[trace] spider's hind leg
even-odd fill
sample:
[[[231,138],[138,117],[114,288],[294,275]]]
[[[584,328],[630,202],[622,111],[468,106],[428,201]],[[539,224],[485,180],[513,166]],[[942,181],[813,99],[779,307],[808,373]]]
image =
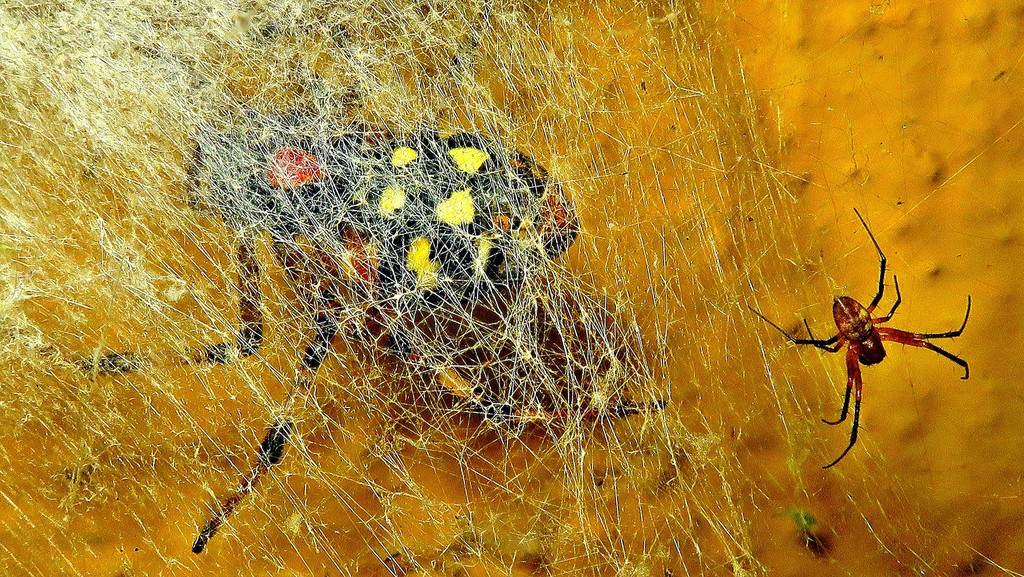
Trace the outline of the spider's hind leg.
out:
[[[260,445],[257,455],[257,462],[249,473],[243,479],[237,490],[230,496],[220,503],[219,507],[202,528],[192,547],[192,553],[199,554],[204,550],[208,543],[241,501],[250,493],[258,480],[283,458],[284,450],[294,430],[294,422],[289,418],[284,417],[278,420],[271,426]]]
[[[928,338],[942,338],[958,336],[962,332],[963,327],[956,331],[949,333],[940,333],[936,335],[909,332],[887,327],[882,327],[878,328],[878,336],[884,341],[896,342],[902,344],[929,349],[950,360],[964,369],[965,373],[961,379],[966,381],[969,377],[969,366],[967,362],[961,358],[927,341]]]
[[[827,469],[832,467],[841,461],[850,451],[856,443],[859,427],[859,418],[862,395],[862,381],[859,358],[856,349],[851,347],[847,351],[847,360],[848,378],[847,389],[842,417],[836,424],[843,421],[847,413],[851,390],[854,390],[854,414],[849,444],[837,458],[821,468]]]
[[[838,425],[845,421],[848,415],[852,389],[853,389],[853,382],[848,382],[845,392],[843,405],[839,419],[832,421],[823,418],[822,422],[829,425]]]
[[[294,433],[295,425],[292,416],[297,406],[302,404],[313,377],[329,352],[331,342],[338,332],[338,312],[341,304],[327,292],[321,292],[313,314],[315,333],[305,348],[289,397],[282,408],[281,415],[274,421],[260,445],[255,464],[233,493],[219,503],[214,512],[203,526],[193,545],[192,551],[197,554],[202,552],[212,538],[239,504],[253,489],[258,480],[283,458],[285,448]]]

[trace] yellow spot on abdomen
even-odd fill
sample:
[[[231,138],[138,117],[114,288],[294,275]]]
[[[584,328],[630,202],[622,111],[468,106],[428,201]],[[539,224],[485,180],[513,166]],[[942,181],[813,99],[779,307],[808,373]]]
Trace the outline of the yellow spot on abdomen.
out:
[[[437,218],[441,221],[452,226],[457,226],[471,223],[475,214],[473,198],[470,189],[463,189],[453,192],[449,198],[438,204],[436,211]]]
[[[382,216],[388,217],[393,216],[396,212],[404,207],[406,203],[406,195],[403,189],[399,187],[386,187],[382,193],[379,203],[379,211]]]
[[[409,147],[399,147],[393,151],[392,164],[396,167],[403,167],[409,164],[418,158],[418,154],[417,151]]]
[[[439,264],[430,258],[431,245],[430,240],[424,237],[418,237],[411,242],[406,257],[406,268],[417,274],[417,286],[421,288],[432,288],[437,286]]]
[[[478,253],[474,262],[474,271],[476,275],[480,277],[485,276],[487,262],[490,256],[494,246],[494,242],[490,239],[485,237],[480,237],[477,242]]]
[[[460,171],[470,174],[476,174],[479,170],[483,163],[489,159],[488,153],[477,148],[471,147],[449,149],[448,153],[458,167]]]

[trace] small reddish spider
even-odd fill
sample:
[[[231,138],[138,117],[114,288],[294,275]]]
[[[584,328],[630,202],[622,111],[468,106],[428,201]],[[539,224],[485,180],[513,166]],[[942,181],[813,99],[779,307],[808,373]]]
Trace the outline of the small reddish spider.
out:
[[[880,259],[880,270],[878,292],[867,307],[847,295],[834,298],[833,315],[839,333],[827,339],[816,339],[805,319],[804,323],[810,338],[804,339],[796,338],[756,310],[751,310],[796,345],[810,345],[828,352],[838,352],[844,345],[848,345],[846,359],[848,375],[844,401],[839,419],[835,421],[822,420],[825,424],[838,425],[847,419],[851,395],[851,391],[855,391],[853,424],[849,443],[845,450],[833,461],[822,468],[827,469],[835,465],[849,453],[857,439],[862,391],[861,365],[872,365],[880,363],[886,356],[883,340],[932,350],[964,368],[965,373],[962,379],[966,380],[969,376],[969,364],[959,357],[931,343],[928,339],[959,337],[966,326],[971,306],[971,297],[967,296],[967,308],[963,323],[957,330],[941,333],[914,333],[888,327],[877,326],[889,321],[901,303],[901,297],[897,277],[893,276],[896,299],[888,313],[881,317],[872,317],[872,313],[883,297],[886,266],[886,258],[870,229],[856,208],[855,212],[862,223],[877,251]]]

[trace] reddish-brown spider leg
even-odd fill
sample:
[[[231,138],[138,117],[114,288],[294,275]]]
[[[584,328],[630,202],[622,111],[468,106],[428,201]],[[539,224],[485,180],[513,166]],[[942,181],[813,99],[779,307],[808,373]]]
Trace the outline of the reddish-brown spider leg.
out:
[[[961,380],[967,380],[969,376],[969,365],[965,360],[931,343],[926,339],[945,338],[952,338],[960,336],[965,328],[970,312],[971,300],[968,296],[968,305],[963,323],[957,330],[941,333],[913,333],[889,327],[878,327],[877,331],[881,340],[929,349],[939,354],[960,366],[966,371]]]
[[[314,318],[315,332],[305,350],[293,388],[282,414],[270,427],[260,446],[254,466],[243,478],[238,488],[228,497],[222,500],[212,515],[202,528],[192,547],[193,553],[200,554],[240,502],[252,491],[256,483],[275,465],[280,462],[294,429],[294,422],[290,415],[296,396],[304,392],[318,369],[325,359],[333,339],[338,331],[338,310],[341,306],[336,298],[326,293],[321,293],[315,309]]]
[[[837,425],[843,423],[847,417],[851,398],[851,393],[854,388],[855,383],[851,376],[853,370],[857,372],[856,381],[856,385],[859,392],[861,378],[860,377],[859,359],[857,359],[857,355],[853,355],[857,365],[855,369],[850,369],[851,355],[848,351],[847,355],[848,375],[848,380],[840,416],[837,420],[832,421],[822,418],[822,422],[829,425]],[[860,396],[858,392],[858,402]],[[856,420],[854,425],[856,428]]]
[[[838,424],[844,421],[848,412],[851,390],[854,394],[854,414],[850,440],[846,449],[833,461],[821,468],[827,469],[835,465],[845,457],[856,443],[859,426],[859,418],[862,396],[862,381],[857,347],[851,347],[847,351],[846,358],[848,373],[847,386],[844,403],[839,420],[835,422],[823,421],[829,424]]]

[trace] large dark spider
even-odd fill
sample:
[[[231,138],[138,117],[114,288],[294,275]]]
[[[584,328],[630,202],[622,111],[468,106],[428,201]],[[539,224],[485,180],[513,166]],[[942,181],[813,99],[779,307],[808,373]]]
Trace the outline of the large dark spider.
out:
[[[872,365],[880,363],[886,356],[883,340],[932,350],[959,365],[965,370],[964,381],[969,377],[969,364],[959,357],[931,343],[928,339],[960,337],[965,327],[970,314],[971,298],[967,296],[967,307],[963,323],[957,330],[940,333],[914,333],[888,327],[877,326],[889,321],[901,303],[901,297],[897,277],[893,275],[896,300],[887,314],[881,317],[872,317],[873,312],[883,297],[885,285],[886,258],[870,229],[859,212],[854,210],[866,230],[879,255],[880,265],[878,292],[867,307],[847,295],[834,298],[833,315],[839,333],[827,339],[816,339],[805,319],[804,323],[810,338],[802,339],[796,338],[753,308],[753,312],[797,345],[810,345],[828,352],[838,352],[843,346],[847,346],[846,360],[848,376],[844,400],[839,419],[834,421],[822,419],[825,424],[838,425],[846,420],[852,391],[855,397],[853,424],[849,443],[845,450],[833,461],[822,468],[827,469],[835,465],[845,457],[854,445],[857,439],[862,392],[862,382],[860,365]]]
[[[523,290],[524,283],[540,278],[578,235],[578,219],[570,201],[533,160],[492,140],[468,133],[445,135],[427,130],[397,140],[356,129],[346,136],[317,139],[295,137],[286,131],[263,142],[218,146],[217,138],[208,143],[215,153],[197,144],[189,173],[189,194],[193,202],[210,208],[239,233],[237,247],[240,328],[236,341],[205,346],[190,354],[191,362],[220,364],[255,354],[264,340],[260,265],[255,253],[259,236],[270,236],[273,251],[313,321],[314,333],[304,352],[282,415],[271,424],[258,450],[256,461],[234,492],[220,502],[194,542],[192,551],[199,554],[253,487],[282,458],[296,425],[289,414],[311,382],[339,331],[339,317],[346,306],[365,312],[364,336],[419,373],[431,373],[441,388],[490,421],[546,422],[573,411],[584,417],[623,417],[663,406],[662,402],[644,403],[612,399],[599,406],[588,405],[579,390],[533,390],[527,399],[515,397],[525,375],[509,372],[502,384],[511,391],[499,391],[472,366],[494,362],[473,357],[494,344],[483,340],[490,326],[501,326],[502,307]],[[130,372],[141,368],[146,360],[134,353],[112,353],[77,361],[80,368],[94,375]],[[554,349],[570,352],[574,326],[547,323],[557,311],[549,311],[532,325],[539,339],[552,341]],[[440,349],[432,338],[446,329],[456,330],[468,347],[452,352]],[[580,383],[579,369],[563,367],[567,379]],[[204,201],[198,191],[201,180],[209,181],[210,192]],[[544,355],[543,345],[536,343],[535,357]]]

